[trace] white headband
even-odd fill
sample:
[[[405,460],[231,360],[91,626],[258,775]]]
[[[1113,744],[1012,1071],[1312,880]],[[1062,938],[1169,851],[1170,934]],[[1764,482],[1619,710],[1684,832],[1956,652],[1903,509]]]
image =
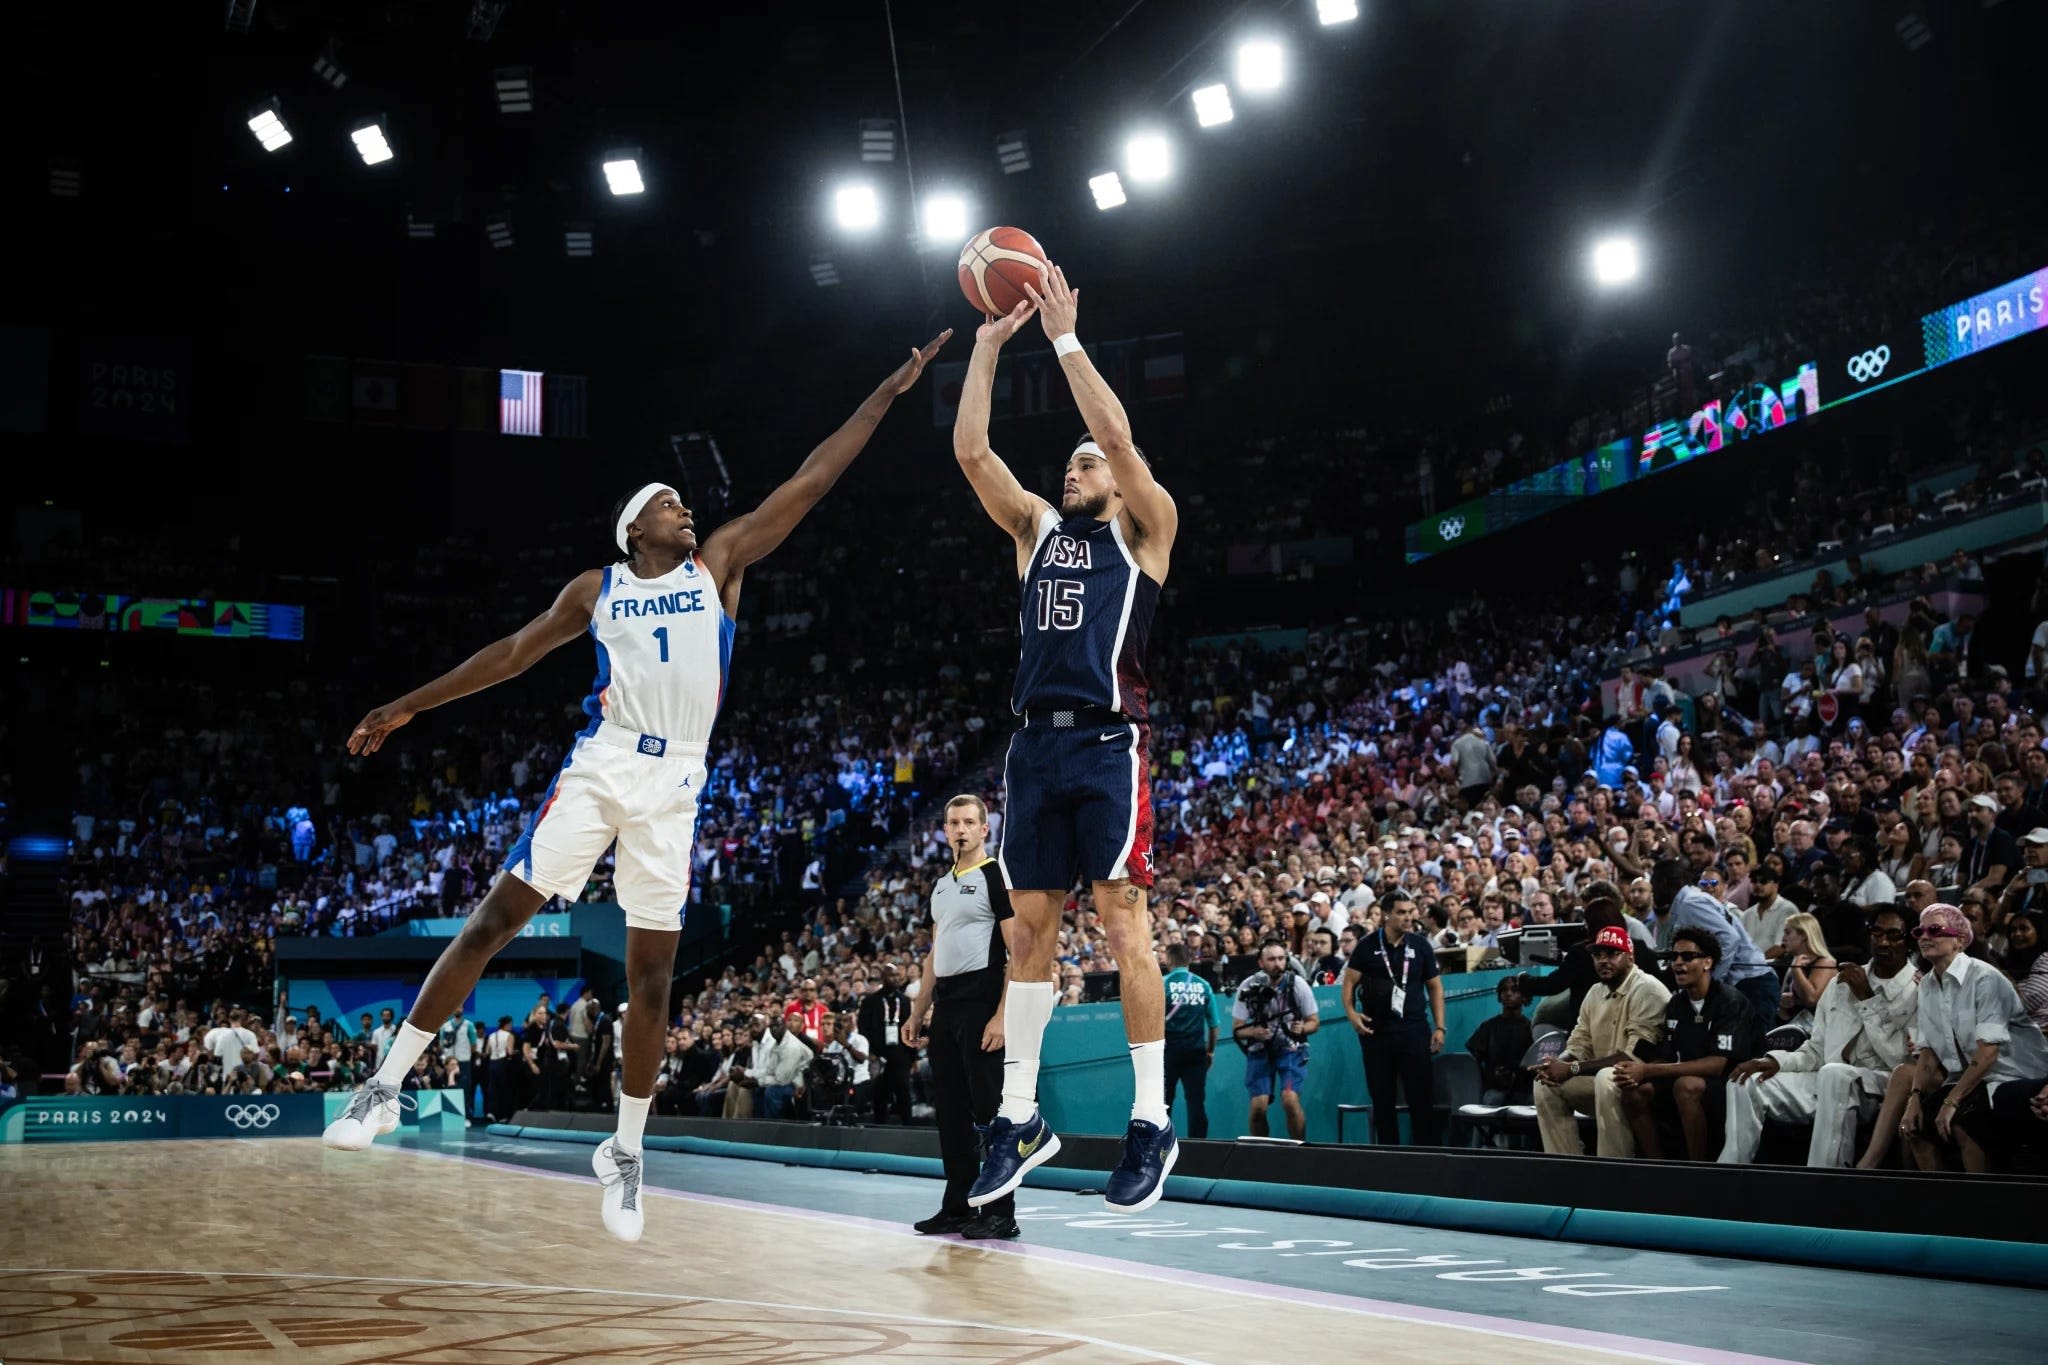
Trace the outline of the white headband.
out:
[[[1087,454],[1107,461],[1106,453],[1091,437],[1078,444],[1070,455],[1070,459],[1075,455]]]
[[[655,482],[644,486],[628,499],[620,515],[615,532],[615,541],[621,551],[630,554],[628,539],[628,527],[655,494],[670,490],[670,484]]]

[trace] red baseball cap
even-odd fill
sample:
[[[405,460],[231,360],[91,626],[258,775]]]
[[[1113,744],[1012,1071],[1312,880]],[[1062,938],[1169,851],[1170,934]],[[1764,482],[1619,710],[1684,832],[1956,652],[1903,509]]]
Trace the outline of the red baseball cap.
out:
[[[1618,926],[1609,925],[1599,930],[1591,946],[1596,949],[1612,949],[1631,954],[1633,950],[1631,937],[1626,929]]]

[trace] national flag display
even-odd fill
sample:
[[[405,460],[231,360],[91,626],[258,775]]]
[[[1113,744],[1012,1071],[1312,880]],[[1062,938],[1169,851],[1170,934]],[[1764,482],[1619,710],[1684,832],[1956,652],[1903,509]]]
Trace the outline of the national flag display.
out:
[[[500,371],[500,430],[502,434],[539,437],[542,433],[543,372],[504,369]]]

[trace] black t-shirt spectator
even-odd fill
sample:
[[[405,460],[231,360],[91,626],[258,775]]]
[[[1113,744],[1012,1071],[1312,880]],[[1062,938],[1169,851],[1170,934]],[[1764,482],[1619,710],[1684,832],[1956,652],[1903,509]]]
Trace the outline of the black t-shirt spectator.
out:
[[[1750,1001],[1726,983],[1716,981],[1703,1001],[1695,1001],[1682,991],[1673,993],[1667,1006],[1666,1035],[1656,1060],[1671,1062],[1690,1062],[1717,1055],[1728,1058],[1729,1067],[1759,1055],[1763,1039],[1761,1024]]]
[[[1360,973],[1358,1006],[1374,1029],[1404,1028],[1427,1032],[1431,1027],[1425,984],[1441,974],[1434,951],[1425,937],[1412,931],[1397,943],[1388,943],[1383,929],[1360,940],[1347,966]],[[1401,1016],[1393,1013],[1393,993],[1398,984],[1407,991]]]
[[[2012,836],[1994,825],[1988,835],[1982,838],[1973,838],[1966,843],[1958,881],[1961,885],[1968,886],[1981,879],[1993,866],[2004,866],[2008,875],[2022,864],[2017,843]]]
[[[2022,805],[2001,811],[1996,818],[1996,828],[2010,836],[2016,841],[2035,829],[2048,825],[2048,814],[2030,804]]]
[[[1334,985],[1339,984],[1347,962],[1341,955],[1331,954],[1318,959],[1308,967],[1307,978],[1312,986]]]
[[[1568,991],[1574,1016],[1598,978],[1594,970],[1589,948],[1581,944],[1566,950],[1556,970],[1541,977],[1524,974],[1517,979],[1522,994],[1532,1000]]]
[[[1466,1050],[1479,1061],[1484,1089],[1508,1091],[1519,1100],[1532,1096],[1532,1078],[1522,1063],[1533,1043],[1533,1027],[1527,1015],[1519,1012],[1514,1015],[1498,1014],[1483,1021],[1466,1042]]]

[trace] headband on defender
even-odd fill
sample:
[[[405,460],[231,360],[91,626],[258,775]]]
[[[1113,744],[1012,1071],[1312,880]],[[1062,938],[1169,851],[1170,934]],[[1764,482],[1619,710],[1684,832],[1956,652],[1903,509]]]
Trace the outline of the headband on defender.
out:
[[[615,541],[621,551],[630,555],[628,541],[628,528],[655,494],[669,490],[670,485],[659,481],[644,486],[628,499],[620,515],[615,532]]]

